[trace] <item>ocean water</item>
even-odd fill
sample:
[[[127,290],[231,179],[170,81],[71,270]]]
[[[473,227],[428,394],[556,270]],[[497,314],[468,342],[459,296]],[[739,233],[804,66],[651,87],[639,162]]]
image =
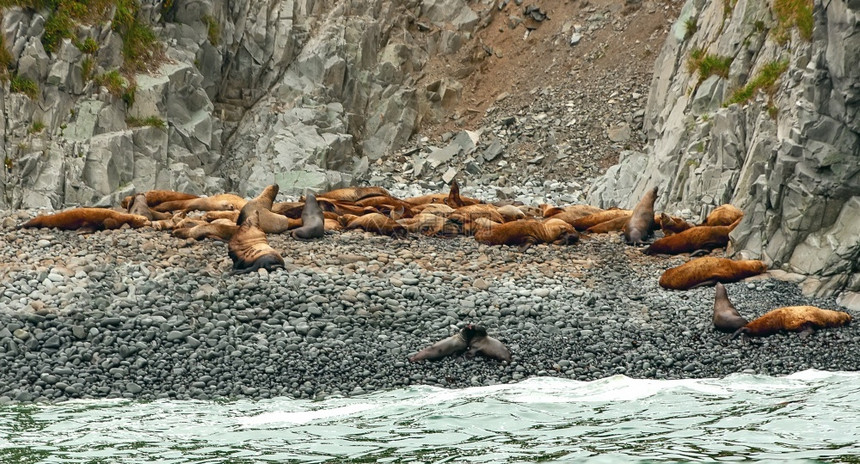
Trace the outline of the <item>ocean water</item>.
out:
[[[515,384],[453,390],[419,386],[353,397],[314,401],[283,398],[256,401],[242,400],[225,402],[97,400],[48,404],[0,406],[0,463],[151,463],[364,462],[418,463],[469,462],[578,462],[597,463],[749,461],[772,462],[860,462],[860,373],[809,371],[785,377],[734,375],[720,379],[678,380],[641,380],[618,376],[587,382],[537,377]]]

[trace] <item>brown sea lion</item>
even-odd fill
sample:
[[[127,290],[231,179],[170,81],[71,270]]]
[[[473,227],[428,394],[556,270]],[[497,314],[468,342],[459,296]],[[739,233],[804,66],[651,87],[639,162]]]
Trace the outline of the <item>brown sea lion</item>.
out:
[[[478,218],[486,218],[492,221],[501,223],[505,222],[503,216],[500,214],[495,206],[487,204],[475,204],[457,208],[454,212],[448,215],[448,219],[459,224],[466,224],[471,222]]]
[[[407,229],[389,217],[379,213],[372,213],[361,216],[357,216],[348,214],[340,216],[340,224],[347,230],[359,229],[384,235],[402,237],[407,234]]]
[[[320,208],[325,212],[333,212],[340,216],[347,214],[358,215],[357,216],[378,212],[374,207],[365,207],[354,204],[355,203],[337,201],[326,198],[321,198],[317,196],[317,202]]]
[[[273,204],[271,210],[276,213],[293,219],[298,219],[301,217],[301,213],[304,207],[304,202],[279,202]]]
[[[233,262],[232,273],[236,274],[252,272],[262,268],[272,272],[275,268],[284,267],[285,263],[280,254],[268,244],[265,232],[259,228],[259,211],[256,211],[245,219],[228,243],[228,255]]]
[[[571,220],[572,216],[566,213],[561,213],[550,217],[553,218],[563,220],[571,225],[577,230],[583,231],[587,229],[603,222],[615,219],[619,217],[629,218],[632,214],[632,210],[616,209],[607,210],[592,214],[575,218]]]
[[[51,214],[39,215],[19,226],[19,228],[57,228],[67,230],[92,231],[97,230],[116,229],[126,224],[134,228],[144,227],[150,225],[150,220],[143,216],[124,213],[104,208],[90,208],[86,207],[72,209]]]
[[[390,193],[385,189],[381,187],[372,186],[370,187],[351,187],[336,189],[316,195],[318,201],[324,198],[335,201],[344,202],[351,202],[353,203],[366,198],[376,196],[384,196],[391,197]]]
[[[234,194],[220,194],[209,197],[203,197],[186,200],[179,200],[163,202],[152,208],[158,212],[170,211],[195,211],[240,210],[248,201]]]
[[[400,213],[401,217],[411,217],[415,214],[412,209],[412,205],[402,200],[388,196],[374,196],[357,201],[355,204],[359,206],[367,207],[371,207],[384,214],[394,211],[401,211]]]
[[[740,315],[727,297],[727,293],[725,287],[720,283],[716,283],[716,289],[712,321],[716,330],[728,333],[733,333],[748,323],[748,321]]]
[[[443,217],[428,213],[420,213],[413,217],[397,220],[397,222],[405,228],[408,232],[419,233],[430,236],[441,235],[445,236],[456,235],[459,231],[457,225]]]
[[[476,355],[481,355],[493,359],[510,363],[512,358],[510,351],[502,342],[488,335],[486,329],[480,326],[474,326],[470,324],[466,327],[473,331],[469,339],[469,348],[466,354],[467,357],[472,357]]]
[[[692,252],[700,250],[709,250],[725,246],[729,241],[729,234],[740,222],[743,218],[739,218],[732,225],[726,226],[696,226],[679,233],[666,237],[661,238],[653,242],[649,247],[643,251],[647,254],[676,254]]]
[[[586,216],[604,211],[603,209],[590,205],[571,205],[564,207],[558,207],[546,204],[541,204],[537,207],[541,209],[541,213],[543,217],[548,218],[559,214],[566,213],[565,218],[559,218],[568,222]]]
[[[326,217],[324,220],[324,231],[328,232],[341,231],[343,230],[343,227],[338,219],[333,219]]]
[[[172,232],[173,237],[186,239],[191,238],[198,240],[205,238],[224,241],[230,241],[239,229],[239,227],[233,223],[226,224],[216,222],[221,220],[211,223],[205,223],[194,225],[188,227],[174,228]]]
[[[551,218],[543,222],[527,219],[500,224],[491,228],[479,230],[475,234],[475,241],[491,245],[519,245],[525,249],[532,245],[540,243],[567,244],[577,243],[579,237],[573,227],[561,220]]]
[[[760,274],[766,271],[768,267],[760,260],[734,260],[726,258],[710,257],[701,257],[689,261],[679,266],[665,270],[659,280],[660,287],[671,289],[684,290],[706,285],[712,285],[718,282],[728,283],[738,281],[748,277]]]
[[[156,230],[170,230],[176,227],[179,223],[185,219],[186,215],[185,213],[175,213],[171,218],[167,219],[157,220],[151,221],[151,227]]]
[[[323,211],[319,206],[313,193],[308,193],[305,197],[305,204],[303,210],[301,219],[302,223],[301,227],[292,230],[291,234],[293,238],[304,240],[309,240],[323,237],[325,233],[325,217]]]
[[[172,218],[173,214],[165,212],[157,212],[152,210],[147,203],[145,194],[140,193],[131,197],[131,198],[127,204],[127,212],[131,214],[143,216],[150,220],[166,220]]]
[[[715,226],[728,226],[744,216],[743,211],[730,204],[725,204],[716,208],[708,215],[704,224],[702,225]]]
[[[197,195],[180,192],[167,190],[150,190],[143,193],[145,194],[147,205],[151,208],[168,201],[173,201],[194,199],[200,197]],[[131,196],[127,196],[121,200],[121,205],[124,209],[128,209],[130,203],[134,197],[133,195]]]
[[[617,218],[602,222],[586,229],[585,231],[589,233],[606,233],[610,232],[621,231],[629,221],[629,218],[625,216],[622,216]]]
[[[657,198],[658,187],[655,187],[646,192],[634,208],[628,221],[622,229],[624,234],[625,240],[628,245],[641,245],[651,236],[652,232],[655,228],[654,213],[654,204]]]
[[[505,222],[509,222],[521,219],[525,219],[526,215],[521,209],[516,206],[512,205],[506,205],[502,206],[496,206],[497,212],[501,215]]]
[[[444,201],[448,205],[455,209],[460,207],[474,205],[483,203],[481,200],[472,198],[464,197],[460,195],[459,185],[456,180],[452,180],[448,196]]]
[[[416,354],[408,358],[410,362],[416,362],[424,360],[436,361],[445,357],[462,353],[469,347],[469,341],[474,333],[474,329],[470,324],[465,327],[453,335],[435,343],[432,345],[421,350]]]
[[[239,217],[240,211],[236,210],[232,210],[228,211],[209,211],[205,213],[202,217],[203,220],[207,222],[211,222],[218,219],[229,219],[232,223],[236,224]]]
[[[417,205],[412,207],[413,212],[417,215],[417,214],[426,213],[432,214],[443,217],[447,217],[456,210],[443,203],[425,203],[427,204]]]
[[[682,232],[695,226],[682,218],[668,215],[662,212],[659,216],[655,216],[655,220],[663,232],[664,236],[667,236]]]
[[[812,306],[792,306],[774,309],[751,321],[733,333],[732,338],[742,334],[749,336],[766,336],[786,331],[800,332],[802,337],[809,336],[815,329],[839,327],[849,324],[853,317],[846,312],[823,309]]]

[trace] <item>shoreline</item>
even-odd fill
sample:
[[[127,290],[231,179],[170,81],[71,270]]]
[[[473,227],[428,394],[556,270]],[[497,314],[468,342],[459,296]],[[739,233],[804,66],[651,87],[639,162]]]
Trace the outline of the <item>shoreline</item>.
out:
[[[285,235],[268,236],[271,245],[283,253],[288,269],[230,277],[225,244],[211,241],[188,242],[151,229],[124,229],[86,234],[43,229],[4,230],[0,325],[0,402],[61,401],[77,398],[193,399],[346,396],[422,383],[451,388],[514,382],[539,375],[590,381],[621,373],[633,378],[671,379],[720,377],[736,372],[781,375],[809,369],[854,371],[860,368],[860,354],[853,354],[860,335],[857,325],[820,331],[805,339],[790,333],[742,343],[712,329],[713,286],[685,291],[666,291],[656,284],[662,270],[685,262],[684,257],[646,256],[623,244],[619,234],[592,235],[569,247],[538,245],[523,253],[516,248],[482,246],[469,237],[443,239],[412,236],[400,240],[359,232],[340,233],[313,242],[298,242]],[[513,351],[513,363],[455,357],[435,362],[409,363],[406,357],[445,337],[468,322],[483,325]],[[756,278],[726,285],[729,296],[741,314],[750,319],[779,306],[806,303],[837,310],[835,299],[804,298],[795,284],[772,279]]]

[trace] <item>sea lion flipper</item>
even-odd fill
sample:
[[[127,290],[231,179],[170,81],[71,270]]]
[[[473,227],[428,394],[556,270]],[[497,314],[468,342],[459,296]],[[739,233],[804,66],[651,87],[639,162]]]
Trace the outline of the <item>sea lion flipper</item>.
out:
[[[813,324],[808,322],[802,325],[803,328],[799,331],[799,337],[803,339],[807,338],[815,332],[815,328]]]

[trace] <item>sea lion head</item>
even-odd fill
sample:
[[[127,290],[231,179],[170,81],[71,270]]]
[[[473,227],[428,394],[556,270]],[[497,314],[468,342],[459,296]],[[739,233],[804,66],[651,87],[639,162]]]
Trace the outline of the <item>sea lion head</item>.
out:
[[[133,217],[131,221],[129,221],[130,226],[134,228],[140,228],[148,226],[152,223],[150,220],[144,216],[136,214],[130,215]]]

